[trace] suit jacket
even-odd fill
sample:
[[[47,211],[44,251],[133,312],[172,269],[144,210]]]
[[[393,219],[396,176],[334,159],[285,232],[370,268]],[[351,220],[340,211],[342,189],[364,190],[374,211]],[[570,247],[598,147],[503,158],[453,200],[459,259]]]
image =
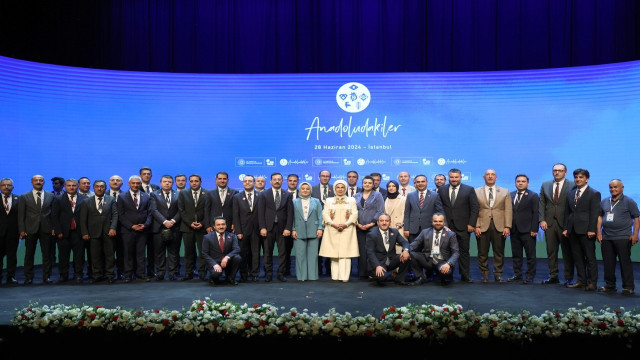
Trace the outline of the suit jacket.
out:
[[[271,231],[276,224],[274,223],[276,215],[278,220],[278,231],[291,230],[293,221],[293,207],[290,194],[282,189],[279,189],[281,196],[280,206],[276,209],[272,188],[269,188],[261,193],[258,199],[258,215],[259,229],[267,228],[267,231]]]
[[[424,204],[421,209],[419,205],[419,190],[408,194],[405,204],[404,221],[404,229],[412,234],[417,234],[420,229],[425,229],[432,226],[432,218],[434,213],[442,213],[443,211],[442,202],[438,194],[435,193],[425,189]]]
[[[19,201],[19,197],[14,194],[10,194],[11,202],[12,200],[11,208],[8,215],[4,208],[4,203],[3,196],[4,195],[0,194],[0,238],[13,237],[16,239],[19,237],[18,218]]]
[[[467,225],[476,226],[479,209],[478,199],[474,188],[468,185],[462,184],[458,185],[456,192],[456,198],[453,206],[451,203],[451,199],[449,194],[450,184],[446,184],[438,189],[438,193],[440,197],[447,222],[450,227],[456,231],[460,232],[467,231]]]
[[[178,193],[174,190],[170,190],[170,205],[168,206],[165,198],[164,191],[160,189],[160,190],[153,192],[150,197],[152,202],[152,210],[151,210],[153,221],[152,229],[154,233],[159,233],[164,227],[163,223],[168,220],[175,220],[175,225],[171,228],[178,232],[181,222],[181,218],[178,203]]]
[[[32,190],[29,191],[21,195],[19,199],[18,214],[18,225],[20,233],[25,232],[28,234],[49,233],[50,234],[53,227],[51,220],[51,214],[54,197],[52,193],[42,190],[43,194],[43,200],[42,205],[39,209],[36,204]]]
[[[226,219],[227,229],[231,228],[233,217],[233,202],[232,197],[239,192],[238,191],[227,187],[227,192],[224,203],[222,203],[219,192],[217,187],[208,192],[205,198],[205,219],[203,223],[204,228],[213,227],[215,217],[222,216]]]
[[[389,249],[387,250],[384,244],[384,240],[378,226],[373,226],[366,236],[366,249],[369,268],[369,272],[375,270],[377,266],[382,266],[386,268],[386,259],[390,261],[397,255],[396,250],[396,244],[400,244],[403,249],[409,250],[409,243],[405,238],[401,236],[397,229],[391,228],[388,229],[389,233]]]
[[[364,208],[361,204],[361,201],[363,197],[363,193],[357,193],[354,197],[357,206],[358,212],[358,224],[364,225],[377,222],[378,217],[384,213],[385,206],[384,205],[384,200],[381,194],[372,190],[369,196],[366,200]]]
[[[539,214],[539,202],[540,202],[538,194],[527,189],[523,193],[519,203],[513,205],[513,229],[521,233],[538,232],[539,226],[538,218]],[[517,191],[513,191],[511,193],[512,203],[517,197]]]
[[[567,230],[569,234],[574,233],[583,235],[589,232],[596,232],[597,228],[597,222],[600,211],[601,193],[589,186],[588,186],[576,204],[574,199],[578,188],[570,189],[565,204],[565,215],[564,230]]]
[[[147,193],[145,190],[145,186],[146,185],[142,184],[140,191],[144,192],[148,194],[149,195],[154,192],[160,189],[160,187],[158,185],[154,184],[149,184],[149,185],[151,188],[151,192],[149,192]]]
[[[513,213],[511,196],[507,189],[494,185],[495,190],[494,199],[494,205],[492,209],[489,205],[489,201],[485,192],[486,185],[475,189],[479,205],[479,212],[476,227],[479,227],[483,233],[489,229],[491,220],[493,219],[496,230],[502,232],[504,228],[511,228]]]
[[[145,231],[149,230],[149,229],[152,224],[152,213],[150,196],[142,191],[139,191],[139,197],[138,201],[139,205],[137,209],[133,201],[133,198],[130,191],[122,192],[117,201],[117,210],[121,233],[129,233],[136,232],[130,228],[134,225],[141,224],[145,225]]]
[[[240,254],[240,247],[236,235],[226,231],[223,236],[224,238],[224,251],[220,248],[218,236],[216,230],[203,236],[203,248],[202,255],[207,263],[207,267],[211,268],[215,265],[219,264],[225,256],[233,257]]]
[[[311,197],[318,199],[319,199],[324,209],[324,203],[325,203],[322,199],[322,197],[321,184],[317,184],[313,186],[312,187]],[[327,194],[327,198],[335,196],[333,190],[333,185],[331,184],[327,184],[327,190],[328,190]]]
[[[455,232],[442,229],[440,241],[440,253],[444,260],[454,267],[459,257],[459,250],[457,238]],[[433,228],[428,228],[421,232],[410,245],[412,251],[423,253],[427,259],[431,258],[432,245],[433,239]]]
[[[292,230],[296,231],[298,238],[307,239],[312,239],[317,237],[317,230],[323,230],[324,228],[322,212],[323,210],[320,200],[310,197],[307,221],[304,220],[304,210],[302,206],[302,199],[297,198],[292,201],[293,209],[293,221]]]
[[[546,181],[542,184],[539,197],[539,213],[538,220],[539,222],[546,221],[549,227],[554,226],[554,215],[561,227],[563,226],[565,218],[565,209],[568,193],[576,187],[574,183],[564,179],[562,189],[559,193],[558,202],[553,202],[555,187],[555,181],[553,180]]]
[[[351,187],[347,186],[346,195],[350,197],[351,197],[350,194],[350,188]],[[359,187],[356,186],[356,193],[359,193],[363,191],[363,189]]]
[[[62,233],[65,238],[69,236],[72,219],[75,219],[76,229],[80,230],[81,223],[80,214],[83,202],[89,198],[78,193],[77,193],[74,199],[75,201],[75,210],[72,209],[68,194],[64,193],[55,199],[52,204],[52,221],[55,232],[56,235]]]
[[[233,208],[233,224],[236,234],[243,234],[241,235],[256,233],[258,232],[258,218],[257,216],[258,212],[257,203],[259,194],[254,191],[252,198],[252,208],[249,204],[249,201],[244,190],[235,194],[232,199],[233,203],[232,210]]]
[[[299,189],[296,189],[295,192],[295,198],[299,198],[300,194],[299,196]],[[288,187],[285,191],[289,192],[289,191]],[[293,196],[292,199],[293,200],[294,200]]]
[[[207,192],[204,188],[201,188],[201,192],[196,205],[194,202],[192,189],[190,188],[179,192],[178,198],[179,202],[178,205],[180,214],[182,221],[180,227],[180,231],[190,233],[194,231],[190,225],[197,220],[198,222],[203,223],[205,216],[205,200]]]
[[[383,199],[386,199],[387,195],[387,190],[383,188],[379,187],[377,189],[375,188],[372,190],[379,192],[383,197]]]
[[[102,213],[99,212],[95,201],[95,195],[84,201],[80,211],[80,228],[83,236],[88,235],[92,238],[100,238],[107,235],[110,229],[117,230],[118,224],[118,216],[116,200],[114,197],[105,194],[103,201],[103,208]]]

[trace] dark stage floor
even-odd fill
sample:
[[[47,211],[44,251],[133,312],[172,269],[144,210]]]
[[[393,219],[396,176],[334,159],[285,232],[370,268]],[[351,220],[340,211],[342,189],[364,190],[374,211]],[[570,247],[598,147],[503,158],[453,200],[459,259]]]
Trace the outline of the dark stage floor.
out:
[[[479,282],[468,284],[457,281],[446,287],[431,283],[411,287],[391,284],[380,288],[371,282],[358,280],[354,277],[349,283],[335,282],[323,275],[317,282],[298,282],[293,275],[285,282],[274,281],[266,284],[263,280],[256,283],[242,283],[238,286],[224,285],[211,286],[206,282],[198,280],[171,282],[167,281],[146,283],[138,282],[127,284],[120,282],[110,285],[103,283],[93,284],[41,285],[41,274],[37,268],[35,284],[28,286],[1,286],[0,291],[0,325],[9,325],[16,308],[24,307],[31,301],[39,301],[43,304],[87,304],[108,307],[143,308],[148,309],[165,308],[178,310],[191,304],[192,300],[209,297],[217,301],[229,300],[240,303],[270,303],[287,308],[296,307],[300,311],[307,309],[311,312],[325,313],[332,307],[339,313],[349,312],[353,315],[372,313],[380,315],[384,306],[429,303],[441,304],[450,301],[459,303],[466,309],[487,312],[491,309],[514,311],[526,309],[538,315],[547,310],[563,310],[581,304],[599,309],[603,306],[633,308],[640,308],[640,298],[637,294],[632,296],[586,292],[580,289],[568,289],[558,285],[540,285],[541,281],[547,277],[547,261],[539,259],[537,267],[538,272],[533,285],[523,285],[519,283],[495,283],[483,284]],[[480,279],[476,258],[472,258],[472,278]],[[506,259],[504,278],[512,275],[511,259]],[[602,263],[600,262],[598,287],[604,285]],[[23,282],[22,269],[18,269],[18,281]],[[638,274],[640,264],[635,263],[633,273]],[[636,274],[636,290],[640,288]],[[618,290],[622,287],[619,279]]]

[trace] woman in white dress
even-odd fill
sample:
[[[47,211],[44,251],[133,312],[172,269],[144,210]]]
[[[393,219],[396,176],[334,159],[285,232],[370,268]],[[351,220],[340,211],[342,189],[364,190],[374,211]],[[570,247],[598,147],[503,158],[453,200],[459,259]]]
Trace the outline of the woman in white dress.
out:
[[[325,229],[322,240],[319,255],[331,259],[331,275],[333,280],[339,280],[344,282],[348,282],[351,271],[351,258],[359,256],[356,226],[358,215],[356,203],[354,199],[346,196],[347,182],[343,180],[338,180],[333,184],[334,192],[334,196],[326,200],[323,212],[323,218]]]
[[[401,236],[403,235],[404,227],[404,214],[406,198],[401,196],[398,190],[399,186],[397,182],[392,180],[387,185],[387,197],[385,200],[385,212],[391,216],[391,223],[390,227],[398,230]],[[402,246],[397,245],[396,248],[398,254],[402,254]]]

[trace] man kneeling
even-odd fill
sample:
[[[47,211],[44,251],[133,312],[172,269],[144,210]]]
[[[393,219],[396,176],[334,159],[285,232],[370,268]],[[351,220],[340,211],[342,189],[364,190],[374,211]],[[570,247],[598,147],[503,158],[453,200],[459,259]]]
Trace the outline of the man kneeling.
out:
[[[226,220],[221,216],[215,218],[214,223],[214,231],[204,236],[203,241],[203,256],[207,264],[209,271],[209,281],[212,285],[217,282],[224,268],[226,274],[227,280],[230,284],[237,285],[236,277],[241,259],[240,255],[240,248],[235,234],[226,231]]]
[[[427,274],[430,274],[434,269],[437,270],[441,284],[446,285],[452,282],[453,278],[453,269],[459,257],[459,251],[458,244],[455,232],[444,229],[445,220],[444,215],[440,213],[435,213],[432,218],[432,228],[428,228],[422,231],[416,239],[410,244],[411,250],[412,268],[417,278],[411,285],[417,285],[423,282],[423,269],[427,269]]]
[[[390,228],[391,216],[385,213],[379,216],[376,226],[370,229],[366,236],[366,248],[369,265],[369,271],[380,286],[384,281],[388,280],[393,270],[398,268],[398,274],[394,282],[404,284],[407,266],[410,262],[409,247],[408,241],[402,237],[396,229]],[[401,255],[396,254],[396,243],[400,244],[403,250]]]

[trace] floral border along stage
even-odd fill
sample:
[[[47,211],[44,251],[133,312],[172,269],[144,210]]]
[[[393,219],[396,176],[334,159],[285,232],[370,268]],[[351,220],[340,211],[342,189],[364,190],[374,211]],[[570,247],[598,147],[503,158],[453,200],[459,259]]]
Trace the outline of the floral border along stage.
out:
[[[306,309],[299,313],[296,308],[279,314],[275,305],[242,305],[227,301],[221,303],[206,299],[195,300],[189,308],[181,311],[159,310],[142,310],[108,309],[101,306],[32,305],[17,312],[11,323],[22,330],[34,329],[44,333],[48,331],[62,331],[66,329],[122,331],[152,335],[156,334],[222,336],[229,335],[245,337],[268,336],[280,336],[300,338],[310,338],[318,336],[343,337],[361,336],[366,337],[412,338],[440,342],[457,338],[494,338],[518,342],[530,342],[543,338],[555,338],[569,334],[575,334],[608,337],[626,338],[631,342],[637,335],[640,328],[640,315],[635,311],[607,308],[597,311],[590,307],[570,308],[564,313],[549,310],[540,315],[532,315],[527,310],[519,314],[493,310],[482,314],[472,310],[464,311],[459,304],[405,306],[385,308],[381,316],[353,316],[349,313],[340,314],[331,309],[327,314],[309,313]]]

